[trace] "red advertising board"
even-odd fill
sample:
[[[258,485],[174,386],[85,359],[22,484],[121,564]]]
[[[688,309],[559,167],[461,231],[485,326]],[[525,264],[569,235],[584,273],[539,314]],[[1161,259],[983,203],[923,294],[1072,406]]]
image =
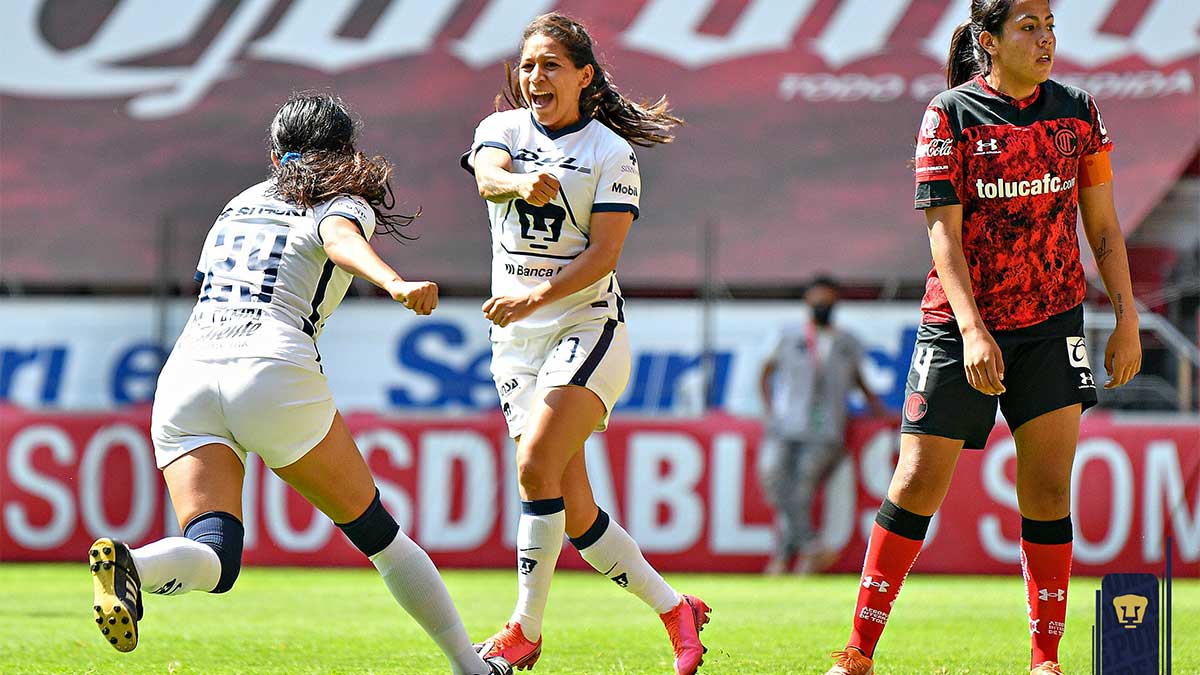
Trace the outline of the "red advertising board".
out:
[[[755,463],[762,436],[758,422],[715,414],[692,420],[615,419],[609,431],[594,438],[586,451],[596,499],[637,538],[650,560],[662,570],[755,572],[764,565],[771,541],[770,514],[757,489]],[[148,439],[148,411],[96,415],[31,413],[9,407],[0,410],[0,561],[77,560],[96,535],[106,534],[140,544],[173,532],[173,520]],[[378,480],[385,505],[439,565],[450,567],[505,567],[512,564],[518,505],[510,447],[499,416],[417,420],[352,414],[347,420]],[[1195,423],[1139,422],[1088,414],[1078,449],[1074,482],[1075,573],[1091,576],[1112,572],[1162,572],[1165,537],[1174,537],[1176,574],[1200,577],[1200,432]],[[1007,574],[1017,572],[1019,521],[1014,492],[1015,452],[1010,435],[998,428],[985,450],[963,452],[949,496],[934,522],[916,571]],[[246,563],[266,565],[352,565],[366,562],[330,522],[251,458],[245,485]],[[831,478],[820,503],[828,542],[843,551],[833,570],[851,573],[860,567],[870,523],[890,478],[896,447],[895,424],[885,420],[856,421],[849,436],[850,458]],[[568,545],[561,564],[566,567],[586,567]]]
[[[423,208],[414,245],[387,250],[406,275],[477,287],[487,282],[489,248],[485,208],[458,160],[503,83],[502,63],[515,55],[525,22],[554,8],[587,22],[616,83],[637,99],[667,95],[687,123],[673,145],[638,151],[643,176],[642,213],[621,259],[627,285],[698,285],[710,263],[717,278],[736,285],[796,282],[824,269],[854,280],[921,279],[930,266],[922,218],[912,211],[914,140],[924,106],[944,85],[943,67],[951,32],[966,16],[967,3],[957,0],[643,0],[503,2],[499,0],[254,0],[166,3],[149,0],[0,2],[6,60],[0,71],[3,154],[0,159],[1,246],[6,278],[32,284],[148,284],[164,269],[175,283],[187,284],[204,235],[226,200],[267,176],[265,130],[276,107],[296,88],[334,88],[366,121],[361,147],[388,155],[398,166],[394,182],[403,210]],[[1092,91],[1115,142],[1116,201],[1124,227],[1135,227],[1177,179],[1199,142],[1200,15],[1191,2],[1060,0],[1054,3],[1058,41],[1054,77]],[[714,260],[704,260],[705,225],[715,230]]]

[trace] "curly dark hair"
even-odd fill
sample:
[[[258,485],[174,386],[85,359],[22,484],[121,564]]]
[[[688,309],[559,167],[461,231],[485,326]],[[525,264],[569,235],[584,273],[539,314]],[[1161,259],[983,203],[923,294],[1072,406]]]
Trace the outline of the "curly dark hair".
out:
[[[270,151],[283,161],[272,171],[275,182],[270,194],[284,201],[308,208],[342,194],[356,195],[364,198],[376,213],[376,232],[388,235],[399,241],[416,239],[400,231],[420,215],[420,208],[415,214],[385,213],[395,207],[395,198],[389,183],[395,167],[382,155],[369,157],[354,147],[361,123],[354,118],[348,106],[338,96],[328,93],[307,91],[294,93],[279,109],[269,126],[268,143]]]
[[[535,18],[525,29],[522,36],[522,46],[533,35],[544,35],[563,45],[575,67],[593,66],[594,73],[591,83],[581,91],[579,102],[581,114],[598,120],[629,142],[644,147],[672,142],[674,137],[670,129],[685,122],[672,114],[667,97],[663,96],[653,103],[646,101],[638,103],[621,94],[595,56],[591,37],[583,25],[567,16],[557,13],[548,13]],[[506,86],[496,98],[494,107],[499,111],[504,104],[510,108],[529,107],[520,89],[516,66],[509,62],[505,63]]]

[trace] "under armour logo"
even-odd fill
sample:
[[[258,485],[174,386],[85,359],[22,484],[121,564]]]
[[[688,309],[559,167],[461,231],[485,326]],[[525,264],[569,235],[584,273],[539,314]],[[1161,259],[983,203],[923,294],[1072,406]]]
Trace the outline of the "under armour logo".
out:
[[[1039,589],[1039,599],[1043,601],[1047,601],[1052,598],[1060,602],[1065,600],[1065,589],[1059,589],[1054,593],[1050,593],[1048,589]]]
[[[538,561],[524,557],[519,557],[519,570],[522,575],[530,575],[538,563]]]
[[[1081,388],[1089,387],[1094,389],[1095,385],[1093,375],[1089,372],[1080,372],[1081,384]]]
[[[1029,619],[1030,627],[1030,634],[1033,635],[1039,634],[1038,625],[1041,619]]]
[[[880,592],[886,592],[890,585],[886,580],[881,580],[875,581],[870,575],[863,578],[861,585],[865,588],[875,588]]]
[[[999,147],[998,140],[994,138],[990,139],[980,139],[976,141],[976,154],[999,154]]]
[[[627,588],[629,584],[628,578],[626,573],[622,573],[613,578],[612,576],[612,580],[619,586],[623,588]]]

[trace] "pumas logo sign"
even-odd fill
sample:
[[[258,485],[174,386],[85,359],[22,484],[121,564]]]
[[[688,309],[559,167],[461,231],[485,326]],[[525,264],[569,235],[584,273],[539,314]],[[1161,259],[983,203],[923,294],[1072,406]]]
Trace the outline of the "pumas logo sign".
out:
[[[1038,179],[1013,181],[1000,178],[987,182],[981,179],[976,180],[976,195],[981,199],[1011,198],[1056,193],[1072,190],[1076,184],[1076,178],[1064,179],[1046,172],[1042,178]]]

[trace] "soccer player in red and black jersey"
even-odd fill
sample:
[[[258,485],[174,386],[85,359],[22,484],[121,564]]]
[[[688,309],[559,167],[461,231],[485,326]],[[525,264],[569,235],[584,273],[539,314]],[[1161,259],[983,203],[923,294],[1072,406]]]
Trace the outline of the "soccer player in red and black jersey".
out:
[[[1111,143],[1095,103],[1086,92],[1049,80],[1055,51],[1054,20],[1048,0],[973,0],[970,19],[955,31],[948,60],[948,90],[935,97],[923,115],[916,151],[916,208],[925,211],[934,266],[927,279],[922,324],[907,385],[899,462],[872,531],[864,563],[851,637],[827,675],[870,675],[874,651],[904,579],[918,555],[930,521],[945,496],[961,448],[982,448],[993,425],[997,403],[1013,431],[1017,452],[1016,490],[1021,519],[1020,559],[1025,582],[1032,648],[1031,674],[1061,674],[1057,651],[1064,628],[1072,535],[1070,512],[1071,471],[1082,411],[1096,403],[1096,389],[1083,336],[1082,315],[1085,281],[1075,227],[1078,212],[1118,320],[1105,348],[1106,388],[1121,387],[1140,370],[1141,354],[1126,253],[1112,197]]]

